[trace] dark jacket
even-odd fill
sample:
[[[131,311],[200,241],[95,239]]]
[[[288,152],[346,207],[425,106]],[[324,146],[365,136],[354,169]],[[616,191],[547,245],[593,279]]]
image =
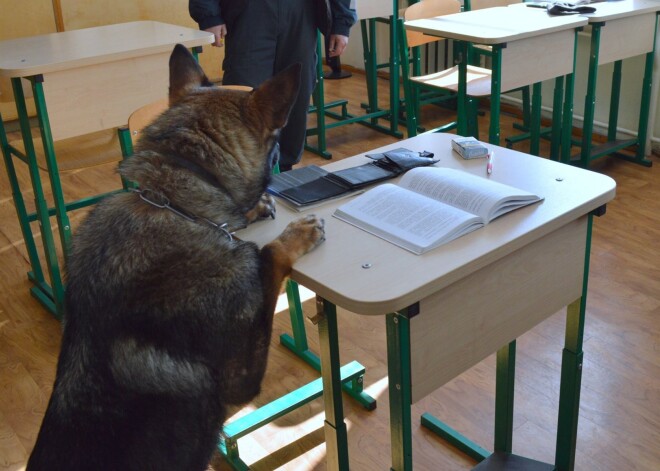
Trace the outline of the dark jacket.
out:
[[[222,24],[227,24],[229,28],[245,7],[248,0],[189,0],[189,12],[192,19],[196,21],[202,30]],[[325,34],[336,34],[349,36],[350,29],[356,21],[356,12],[350,8],[351,0],[315,0],[317,8],[317,27]]]

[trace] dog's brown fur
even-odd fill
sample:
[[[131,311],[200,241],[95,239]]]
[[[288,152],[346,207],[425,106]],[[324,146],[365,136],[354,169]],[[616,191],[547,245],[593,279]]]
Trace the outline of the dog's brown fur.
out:
[[[311,215],[290,224],[280,236],[260,250],[255,244],[228,238],[227,233],[206,222],[226,223],[230,231],[274,214],[274,201],[264,194],[274,163],[277,134],[285,124],[299,84],[299,67],[291,67],[250,93],[212,87],[188,51],[177,45],[170,59],[170,108],[144,131],[135,155],[120,167],[123,177],[138,184],[142,193],[123,193],[98,204],[76,233],[67,263],[67,293],[62,346],[53,393],[27,469],[70,470],[132,469],[205,470],[226,416],[226,405],[245,403],[258,394],[265,369],[276,299],[294,261],[324,240],[323,221]],[[144,201],[143,197],[157,204],[168,202],[180,214]]]

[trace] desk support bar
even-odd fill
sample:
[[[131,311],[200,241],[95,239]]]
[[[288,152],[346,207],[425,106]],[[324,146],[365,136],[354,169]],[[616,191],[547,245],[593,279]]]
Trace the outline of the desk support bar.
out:
[[[389,389],[392,466],[391,471],[412,471],[412,443],[411,420],[411,370],[410,347],[410,321],[407,310],[400,313],[387,314],[386,320]]]
[[[30,78],[34,97],[37,117],[41,135],[49,178],[53,195],[60,239],[64,256],[66,259],[70,246],[71,232],[71,225],[65,207],[62,187],[59,176],[59,172],[55,155],[54,145],[43,87],[43,76],[39,76]]]
[[[502,48],[507,46],[503,44],[492,45],[492,67],[491,90],[491,110],[497,110],[496,114],[491,112],[490,122],[489,141],[491,144],[500,145],[500,116],[499,116],[501,97],[502,57]]]
[[[566,84],[563,110],[562,117],[561,136],[560,143],[561,141],[560,155],[556,157],[564,163],[570,163],[571,139],[573,122],[574,104],[574,78],[576,67],[576,62],[578,38],[578,33],[582,28],[576,30],[575,35],[572,70],[572,73],[566,76]],[[554,158],[556,155],[554,153],[550,156]]]
[[[588,219],[583,279],[582,296],[568,306],[565,339],[565,346],[562,356],[562,363],[556,448],[555,463],[557,471],[573,471],[575,462],[575,450],[576,446],[583,358],[583,345],[590,260],[590,255],[593,221],[593,214],[589,214]]]
[[[321,372],[321,363],[318,356],[309,350],[304,322],[302,305],[300,299],[298,285],[295,281],[289,280],[286,285],[287,296],[292,329],[292,336],[285,333],[280,336],[280,343],[291,351],[317,371]],[[363,391],[363,376],[359,376],[351,381],[342,383],[343,390],[366,409],[371,411],[375,409],[377,405],[377,401]]]
[[[49,217],[48,205],[41,184],[41,179],[28,116],[22,85],[20,78],[12,78],[12,84],[22,136],[25,148],[25,153],[28,159],[28,165],[32,186],[35,190],[34,198],[44,247],[44,251],[52,288],[53,300],[55,304],[55,314],[56,318],[61,319],[63,312],[64,289],[59,268],[59,263],[57,257],[55,243]],[[32,89],[35,94],[35,104],[38,100],[37,94],[40,94],[43,101],[43,89],[39,86]],[[36,272],[33,265],[33,272]]]
[[[496,386],[495,409],[494,451],[511,453],[512,449],[514,394],[515,370],[516,342],[515,340],[498,350],[496,364]]]
[[[275,400],[224,426],[221,439],[217,446],[220,452],[235,471],[242,471],[250,469],[249,465],[240,458],[238,440],[248,434],[321,396],[323,392],[322,379],[319,378]],[[341,382],[352,381],[357,377],[364,375],[365,367],[354,361],[341,368]]]
[[[28,214],[18,180],[13,161],[11,147],[8,142],[2,116],[0,116],[0,143],[2,150],[4,161],[12,191],[12,196],[18,219],[32,269],[31,276],[36,284],[44,284],[44,276],[38,254],[32,231],[30,227]]]
[[[347,429],[344,419],[343,406],[340,383],[340,368],[338,335],[336,313],[336,306],[322,298],[317,297],[317,311],[319,319],[318,326],[322,372],[323,395],[325,415],[325,431],[327,466],[329,470],[347,471],[349,467],[347,436]]]

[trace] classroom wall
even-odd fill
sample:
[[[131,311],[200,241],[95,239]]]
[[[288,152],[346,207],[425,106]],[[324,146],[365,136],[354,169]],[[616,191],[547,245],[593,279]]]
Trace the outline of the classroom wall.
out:
[[[10,39],[56,32],[56,26],[52,0],[0,0],[0,40]],[[10,79],[0,77],[0,112],[5,120],[15,119],[16,113]],[[28,108],[34,114],[34,102],[28,98]],[[31,90],[26,90],[26,96],[31,97]]]
[[[198,28],[197,24],[190,18],[188,11],[188,0],[60,0],[63,23],[65,30],[77,29],[131,21],[146,20],[159,21],[194,28]],[[217,80],[221,78],[221,63],[224,56],[223,48],[208,46],[200,56],[200,63],[211,80]]]

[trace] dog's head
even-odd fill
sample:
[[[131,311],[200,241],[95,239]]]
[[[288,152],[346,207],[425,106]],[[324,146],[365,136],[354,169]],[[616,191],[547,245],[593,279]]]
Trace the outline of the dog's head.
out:
[[[170,56],[170,83],[169,94],[170,108],[145,129],[136,147],[136,154],[121,165],[120,171],[125,178],[137,182],[140,188],[161,192],[175,205],[194,214],[216,220],[242,216],[255,205],[265,190],[278,157],[277,137],[287,121],[289,113],[298,93],[301,66],[297,64],[287,68],[252,91],[237,90],[214,86],[207,78],[195,59],[185,47],[177,45]]]

